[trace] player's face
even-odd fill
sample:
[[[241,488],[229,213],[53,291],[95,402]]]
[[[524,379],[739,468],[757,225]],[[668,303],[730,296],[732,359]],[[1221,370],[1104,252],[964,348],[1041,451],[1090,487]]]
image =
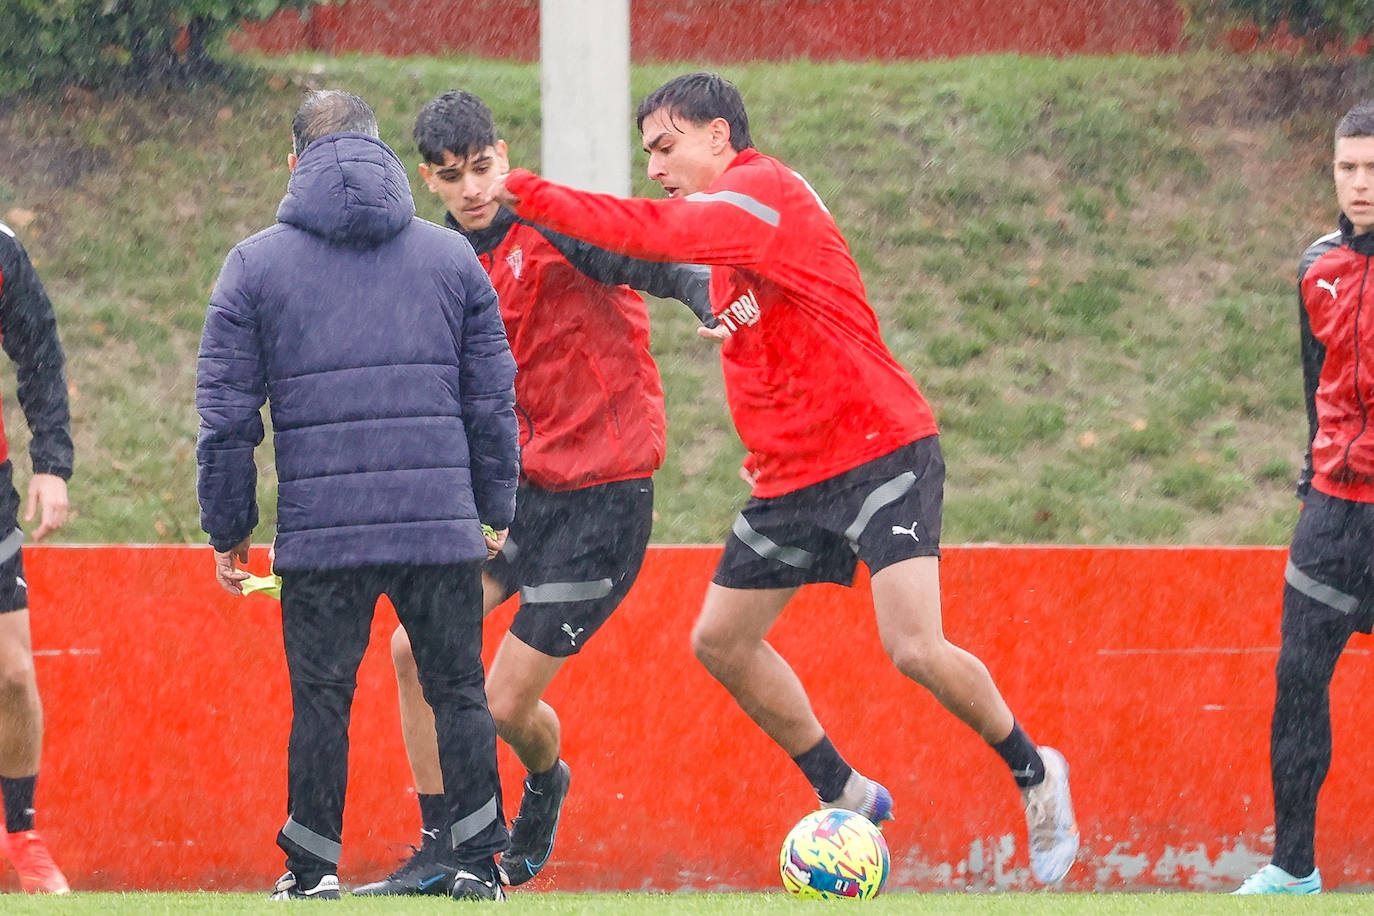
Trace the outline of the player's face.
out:
[[[718,119],[704,125],[697,125],[673,115],[666,109],[659,109],[646,117],[642,124],[643,149],[649,154],[647,170],[649,178],[660,183],[670,197],[684,196],[705,190],[716,180],[733,158],[733,151],[728,149],[729,129],[725,121]]]
[[[1335,145],[1334,174],[1339,206],[1352,223],[1357,235],[1374,229],[1374,137],[1345,137],[1337,140]]]
[[[439,196],[460,227],[466,231],[472,232],[487,228],[492,222],[499,210],[499,205],[492,197],[493,188],[500,176],[509,171],[506,143],[498,139],[496,144],[479,151],[463,160],[445,149],[443,162],[439,164],[420,163],[419,172],[429,190]]]

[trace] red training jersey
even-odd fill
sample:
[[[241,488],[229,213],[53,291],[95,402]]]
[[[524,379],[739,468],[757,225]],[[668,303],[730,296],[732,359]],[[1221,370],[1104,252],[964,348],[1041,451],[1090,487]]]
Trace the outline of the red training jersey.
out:
[[[1332,497],[1361,502],[1374,502],[1374,359],[1369,355],[1374,352],[1374,231],[1355,236],[1348,218],[1340,216],[1341,230],[1319,239],[1305,251],[1299,270],[1304,370],[1311,437],[1306,472],[1312,487]],[[1364,315],[1364,307],[1371,306],[1371,315]]]
[[[832,216],[809,184],[786,165],[751,148],[740,152],[716,182],[703,192],[672,200],[628,199],[570,189],[517,168],[507,178],[506,187],[521,199],[514,209],[525,218],[614,251],[649,260],[712,264],[710,294],[714,314],[732,332],[721,348],[725,389],[732,417],[757,476],[752,495],[770,498],[825,480],[938,431],[931,409],[908,372],[896,361],[883,342],[857,267]]]

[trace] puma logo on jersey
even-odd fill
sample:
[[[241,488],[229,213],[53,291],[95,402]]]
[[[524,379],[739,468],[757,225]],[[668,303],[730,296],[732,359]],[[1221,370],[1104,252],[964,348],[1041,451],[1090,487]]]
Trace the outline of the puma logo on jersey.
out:
[[[760,311],[756,295],[753,290],[749,289],[741,296],[735,300],[717,316],[726,327],[732,333],[742,326],[751,326],[757,323],[760,317]]]
[[[1341,278],[1337,277],[1334,281],[1329,282],[1323,279],[1318,279],[1316,283],[1317,287],[1329,291],[1333,299],[1338,298],[1337,287]]]
[[[521,248],[517,247],[506,256],[505,260],[516,279],[521,279],[523,267],[523,253]]]
[[[576,646],[577,644],[577,637],[583,632],[585,628],[578,628],[574,631],[569,623],[564,623],[561,628],[570,638],[571,645]]]
[[[913,522],[913,525],[909,528],[896,525],[892,526],[891,533],[893,536],[904,534],[910,535],[915,541],[919,542],[920,540],[916,533],[916,529],[918,526],[918,522]]]

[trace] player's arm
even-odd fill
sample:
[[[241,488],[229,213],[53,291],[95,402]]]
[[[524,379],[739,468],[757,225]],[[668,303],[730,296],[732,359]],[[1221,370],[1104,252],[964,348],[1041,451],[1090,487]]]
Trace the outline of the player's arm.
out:
[[[196,405],[200,420],[197,444],[198,492],[202,526],[216,552],[229,553],[243,546],[258,523],[254,450],[264,437],[261,409],[266,400],[266,380],[258,334],[256,310],[252,293],[246,289],[243,256],[236,250],[228,255],[210,299],[197,360]]]
[[[462,269],[466,301],[462,303],[461,326],[457,331],[462,413],[468,444],[470,473],[479,521],[501,535],[514,518],[516,488],[519,474],[519,430],[514,408],[515,362],[509,348],[495,290],[469,248]],[[493,536],[485,534],[490,554]]]
[[[650,261],[733,266],[744,270],[760,265],[780,222],[780,211],[742,191],[724,190],[671,199],[624,198],[578,190],[547,181],[521,168],[505,176],[503,201],[524,218],[609,250]]]
[[[709,298],[709,268],[704,265],[647,261],[610,251],[540,226],[533,226],[579,271],[597,282],[609,285],[625,285],[661,298],[674,298],[686,304],[705,326],[714,327],[718,322],[712,313]]]
[[[73,449],[70,431],[70,416],[63,354],[53,307],[38,276],[22,246],[0,225],[0,340],[6,353],[16,366],[17,396],[31,434],[30,452],[34,475],[51,475],[66,481],[72,474]]]
[[[1304,398],[1309,428],[1305,458],[1297,483],[1297,492],[1300,498],[1306,497],[1313,474],[1312,443],[1318,431],[1318,419],[1316,405],[1316,394],[1327,349],[1313,334],[1308,313],[1299,289],[1300,346],[1304,391]]]

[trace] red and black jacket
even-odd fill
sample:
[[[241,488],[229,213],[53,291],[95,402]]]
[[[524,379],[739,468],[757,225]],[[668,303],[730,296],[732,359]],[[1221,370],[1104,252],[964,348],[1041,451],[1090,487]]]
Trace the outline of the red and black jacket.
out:
[[[647,304],[632,288],[685,302],[704,322],[711,323],[707,268],[691,265],[652,263],[615,254],[525,221],[503,207],[489,228],[467,235],[497,291],[509,343],[517,365],[516,408],[521,428],[522,476],[535,485],[555,492],[649,476],[664,462],[666,423],[660,373],[649,351],[650,331]],[[459,228],[450,215],[446,220],[451,228]]]
[[[72,472],[73,451],[64,360],[53,309],[41,282],[24,249],[8,226],[0,222],[0,344],[16,366],[18,399],[31,434],[30,451],[33,473],[54,474],[67,480]],[[9,460],[8,443],[0,424],[0,462]]]
[[[1315,241],[1302,255],[1298,276],[1304,381],[1310,436],[1306,464],[1299,481],[1299,494],[1306,494],[1308,485],[1330,496],[1361,502],[1374,502],[1374,231],[1354,236],[1352,224],[1342,213],[1339,230]]]
[[[732,332],[720,349],[726,390],[732,416],[757,477],[752,495],[771,498],[825,480],[938,431],[932,412],[913,379],[886,348],[856,265],[833,218],[806,180],[784,164],[751,148],[738,153],[720,177],[705,191],[674,199],[628,199],[568,189],[518,169],[508,175],[506,187],[520,199],[516,209],[522,215],[611,250],[651,260],[712,264],[711,297],[715,314]]]

